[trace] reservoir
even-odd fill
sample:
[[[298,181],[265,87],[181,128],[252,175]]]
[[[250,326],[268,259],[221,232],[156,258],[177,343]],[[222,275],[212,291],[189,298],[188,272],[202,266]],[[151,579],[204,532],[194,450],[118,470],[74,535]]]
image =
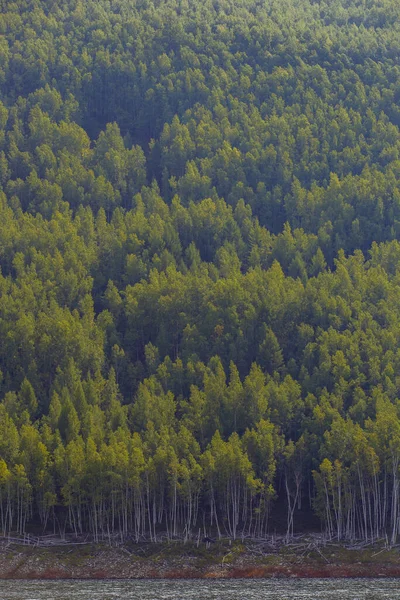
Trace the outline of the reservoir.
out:
[[[215,600],[367,600],[400,599],[400,580],[396,579],[262,579],[252,580],[237,579],[233,580],[81,580],[59,580],[55,581],[29,580],[14,580],[0,581],[0,600],[6,600]]]

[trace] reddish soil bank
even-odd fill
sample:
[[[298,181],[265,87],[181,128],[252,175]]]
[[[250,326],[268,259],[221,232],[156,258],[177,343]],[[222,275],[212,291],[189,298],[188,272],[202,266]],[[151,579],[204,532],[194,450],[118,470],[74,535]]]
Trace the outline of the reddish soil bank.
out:
[[[391,566],[375,564],[371,567],[370,565],[342,565],[341,564],[324,566],[316,565],[299,566],[268,567],[259,567],[238,569],[234,569],[230,572],[229,577],[236,578],[255,578],[278,577],[315,578],[338,578],[361,577],[375,578],[378,577],[400,577],[400,566]]]
[[[179,543],[163,544],[146,544],[114,548],[103,545],[74,546],[45,548],[36,548],[21,546],[0,545],[0,579],[61,579],[80,578],[84,579],[157,578],[261,578],[284,577],[314,578],[351,577],[400,577],[400,556],[398,548],[389,549],[377,546],[356,549],[332,544],[317,545],[313,542],[296,544],[275,548],[254,544],[226,541],[207,547]]]

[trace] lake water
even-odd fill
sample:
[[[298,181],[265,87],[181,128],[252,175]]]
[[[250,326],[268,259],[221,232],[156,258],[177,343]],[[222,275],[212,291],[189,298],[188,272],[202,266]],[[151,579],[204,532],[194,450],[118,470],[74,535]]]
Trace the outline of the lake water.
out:
[[[400,599],[400,579],[293,579],[247,580],[160,580],[80,581],[0,581],[0,600],[209,600],[363,600]]]

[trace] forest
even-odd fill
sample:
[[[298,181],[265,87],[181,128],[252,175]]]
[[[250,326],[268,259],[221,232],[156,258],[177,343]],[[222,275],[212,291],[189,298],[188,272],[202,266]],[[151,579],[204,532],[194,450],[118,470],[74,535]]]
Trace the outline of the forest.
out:
[[[262,537],[279,530],[289,538],[310,526],[336,540],[399,541],[400,530],[400,2],[388,0],[2,0],[0,18],[0,534],[53,531],[107,541],[116,535],[138,541],[204,535],[215,537]]]

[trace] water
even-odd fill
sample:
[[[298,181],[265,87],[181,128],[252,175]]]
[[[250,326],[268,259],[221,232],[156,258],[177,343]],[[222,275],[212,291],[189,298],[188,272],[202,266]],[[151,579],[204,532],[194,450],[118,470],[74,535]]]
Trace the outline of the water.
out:
[[[400,580],[392,579],[293,579],[247,580],[160,580],[78,581],[0,581],[0,600],[209,600],[365,600],[400,599]]]

